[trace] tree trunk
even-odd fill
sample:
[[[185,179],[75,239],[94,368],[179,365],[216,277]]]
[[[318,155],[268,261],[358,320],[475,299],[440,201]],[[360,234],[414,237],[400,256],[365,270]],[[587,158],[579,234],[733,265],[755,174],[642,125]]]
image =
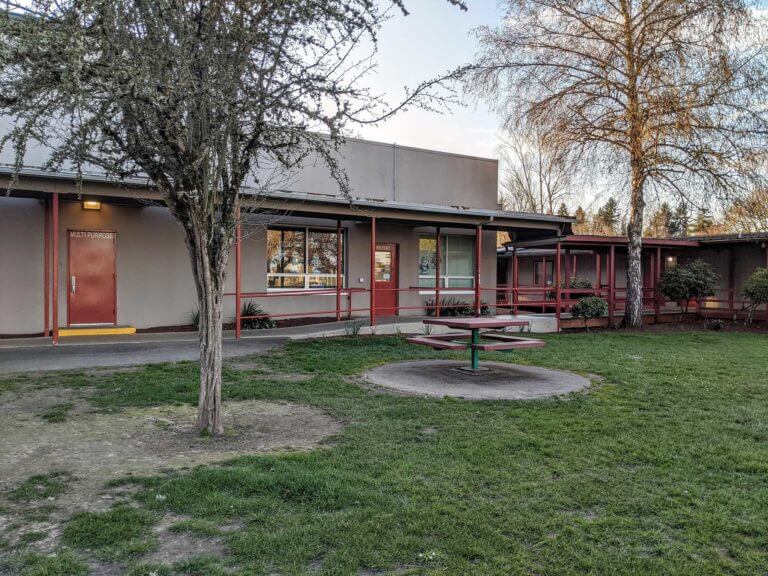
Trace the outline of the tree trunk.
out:
[[[214,228],[216,224],[209,220],[202,218],[185,227],[187,244],[191,259],[194,278],[198,297],[199,318],[200,381],[197,424],[196,429],[201,433],[205,432],[215,435],[224,434],[221,405],[222,365],[222,336],[223,292],[229,249],[226,235],[218,234]]]
[[[642,327],[643,295],[642,262],[642,235],[643,213],[645,204],[643,191],[644,181],[640,170],[633,162],[632,171],[632,184],[629,222],[627,229],[628,239],[627,284],[625,311],[623,322],[624,327]]]

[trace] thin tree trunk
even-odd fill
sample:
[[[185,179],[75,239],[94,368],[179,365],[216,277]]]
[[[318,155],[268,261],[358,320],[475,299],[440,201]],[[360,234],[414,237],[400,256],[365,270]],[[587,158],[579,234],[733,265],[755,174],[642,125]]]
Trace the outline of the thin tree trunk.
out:
[[[207,432],[214,435],[220,435],[224,432],[221,409],[222,361],[222,339],[223,289],[229,250],[227,246],[217,246],[213,244],[227,241],[213,230],[205,230],[206,225],[200,222],[187,229],[187,246],[190,254],[198,299],[199,317],[200,379],[197,425],[196,429],[200,432]]]

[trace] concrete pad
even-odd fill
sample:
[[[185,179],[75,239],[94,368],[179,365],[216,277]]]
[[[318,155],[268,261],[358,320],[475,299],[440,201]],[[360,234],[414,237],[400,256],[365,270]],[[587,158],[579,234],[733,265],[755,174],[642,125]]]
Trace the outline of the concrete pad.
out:
[[[517,400],[534,399],[562,395],[583,390],[589,387],[590,381],[582,376],[565,371],[496,362],[481,362],[481,367],[490,369],[479,373],[468,373],[459,369],[466,366],[467,362],[448,360],[423,360],[387,364],[368,371],[362,376],[369,382],[377,386],[406,394],[433,397],[453,397],[474,400]]]

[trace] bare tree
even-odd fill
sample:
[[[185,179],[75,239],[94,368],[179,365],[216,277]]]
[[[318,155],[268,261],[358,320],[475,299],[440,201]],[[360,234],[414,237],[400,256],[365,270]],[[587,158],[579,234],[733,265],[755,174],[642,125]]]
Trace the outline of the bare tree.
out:
[[[565,151],[553,147],[538,128],[513,127],[506,132],[499,147],[504,172],[501,183],[503,203],[506,209],[525,212],[553,214],[558,205],[570,196],[572,183],[575,176],[575,164]]]
[[[434,82],[417,87],[398,107],[386,113],[360,84],[360,78],[371,67],[370,58],[361,59],[355,48],[368,39],[374,47],[377,30],[388,16],[386,6],[360,0],[30,0],[23,15],[0,13],[0,112],[14,118],[14,129],[0,140],[1,145],[12,142],[17,152],[17,171],[21,168],[28,143],[37,138],[50,148],[49,170],[72,165],[79,172],[89,164],[116,176],[144,175],[161,196],[184,231],[199,303],[200,387],[197,428],[201,431],[222,434],[221,407],[223,284],[245,183],[258,186],[257,175],[265,165],[289,172],[310,155],[323,158],[342,191],[349,189],[346,176],[338,165],[335,152],[343,141],[342,130],[349,121],[372,121],[376,112],[385,116],[428,95]],[[393,0],[393,5],[405,10],[403,0]]]
[[[764,188],[753,190],[747,197],[734,200],[728,207],[725,213],[723,225],[725,229],[731,232],[763,232],[768,231],[768,189]]]
[[[497,28],[482,28],[478,31],[481,50],[475,63],[457,72],[472,93],[493,101],[510,122],[522,121],[537,126],[551,145],[577,151],[593,171],[624,173],[629,211],[626,325],[641,326],[642,318],[641,237],[647,187],[686,195],[697,189],[710,193],[736,192],[744,179],[754,177],[768,130],[765,25],[747,0],[505,0],[506,16]]]

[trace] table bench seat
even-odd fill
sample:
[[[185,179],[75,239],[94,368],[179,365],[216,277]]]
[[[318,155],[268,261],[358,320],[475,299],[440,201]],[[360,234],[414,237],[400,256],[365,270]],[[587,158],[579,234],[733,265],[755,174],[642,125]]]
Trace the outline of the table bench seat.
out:
[[[495,340],[495,342],[488,343],[470,344],[470,347],[482,351],[500,351],[517,349],[538,348],[546,346],[546,342],[542,340],[509,335],[507,334],[485,333],[481,336],[487,340]]]
[[[457,342],[454,340],[461,338],[467,339],[467,333],[448,333],[450,334],[433,335],[427,336],[409,337],[406,339],[409,343],[431,347],[434,349],[457,350],[468,350],[470,345],[469,341],[463,342]]]

